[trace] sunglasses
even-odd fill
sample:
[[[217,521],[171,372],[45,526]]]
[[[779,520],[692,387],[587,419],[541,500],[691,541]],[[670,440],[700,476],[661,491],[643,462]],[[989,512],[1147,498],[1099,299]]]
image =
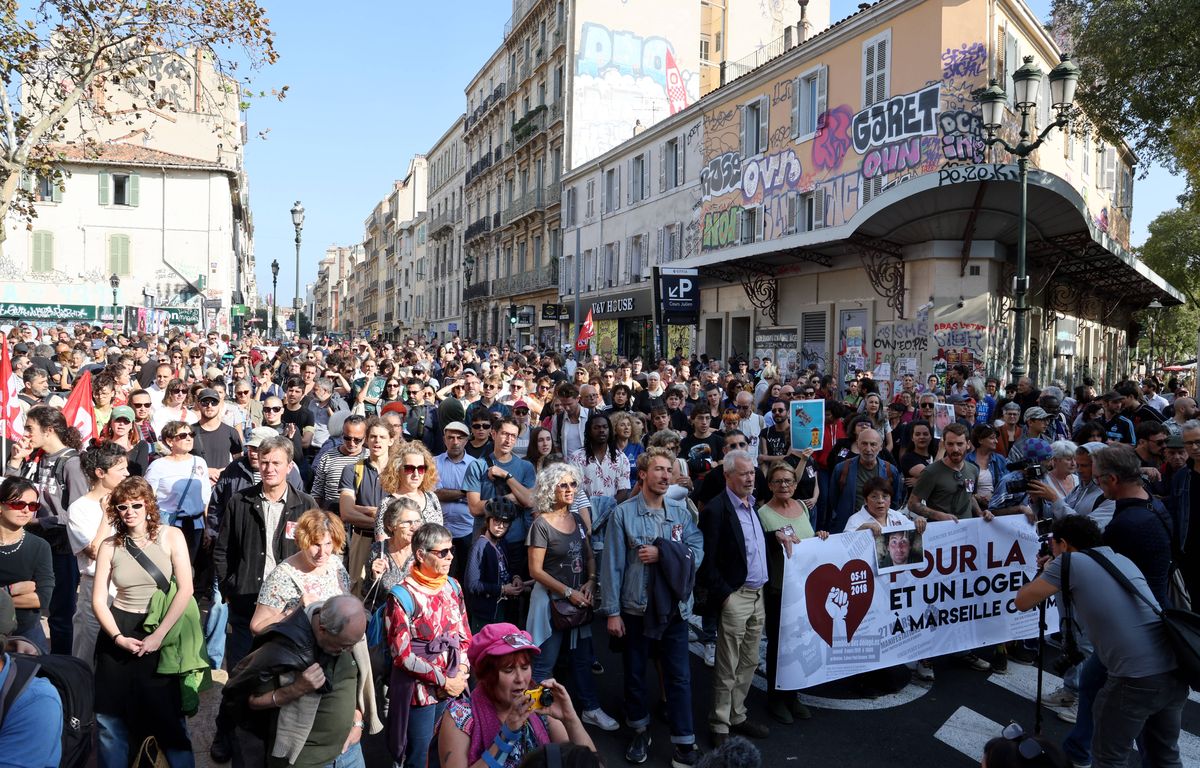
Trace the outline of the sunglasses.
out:
[[[130,503],[119,504],[115,505],[115,509],[120,512],[134,510],[134,511],[143,509],[146,505],[142,502],[128,502]]]
[[[235,391],[235,395],[239,396],[244,395],[248,395],[252,393],[248,390],[237,390],[239,391]]]
[[[262,411],[271,413],[275,412],[279,412],[283,410],[283,406],[264,406]]]
[[[132,403],[131,407],[135,409],[144,408],[148,408],[152,407],[152,403],[148,402],[144,403]]]
[[[186,394],[186,389],[181,388],[172,389],[168,390],[168,394],[175,395],[182,394]]]
[[[354,437],[346,436],[342,438],[344,443],[353,444],[360,444],[365,441],[365,437]]]
[[[482,430],[490,429],[491,426],[490,423],[473,423],[472,426],[473,429]]]
[[[402,471],[407,474],[414,474],[422,475],[426,474],[427,468],[425,465],[416,465],[404,464],[402,467]]]
[[[218,405],[219,400],[210,398],[206,398],[198,403],[203,407],[209,407]]]
[[[37,512],[41,506],[40,501],[31,501],[15,500],[13,501],[5,502],[5,505],[14,510],[27,510],[31,512]]]
[[[429,553],[434,555],[440,559],[444,559],[453,555],[453,546],[440,549],[431,549],[427,550]]]
[[[578,488],[578,482],[574,481],[570,481],[561,483],[557,484],[557,489],[562,491],[569,490],[573,490]]]
[[[182,433],[179,433],[168,439],[174,440],[189,439],[194,437],[194,434],[190,432],[186,432]]]

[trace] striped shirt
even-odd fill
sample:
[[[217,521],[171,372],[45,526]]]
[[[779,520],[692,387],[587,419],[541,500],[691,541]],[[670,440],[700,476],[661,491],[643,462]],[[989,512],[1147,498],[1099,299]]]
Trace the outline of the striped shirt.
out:
[[[344,468],[353,464],[366,456],[365,448],[360,454],[346,455],[340,450],[333,450],[320,456],[314,469],[312,492],[312,496],[323,509],[334,511],[338,509],[340,491],[339,490],[340,482]]]

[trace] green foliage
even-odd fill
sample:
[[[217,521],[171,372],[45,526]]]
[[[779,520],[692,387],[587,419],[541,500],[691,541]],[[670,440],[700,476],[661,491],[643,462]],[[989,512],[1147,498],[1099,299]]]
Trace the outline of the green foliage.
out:
[[[1139,251],[1139,257],[1152,269],[1184,294],[1186,301],[1185,305],[1158,310],[1145,310],[1138,313],[1138,319],[1145,331],[1140,344],[1143,358],[1149,351],[1150,337],[1149,331],[1153,326],[1155,356],[1168,364],[1193,357],[1197,347],[1197,332],[1200,327],[1200,303],[1196,302],[1200,294],[1200,212],[1193,206],[1183,206],[1160,214],[1149,226],[1150,236]]]

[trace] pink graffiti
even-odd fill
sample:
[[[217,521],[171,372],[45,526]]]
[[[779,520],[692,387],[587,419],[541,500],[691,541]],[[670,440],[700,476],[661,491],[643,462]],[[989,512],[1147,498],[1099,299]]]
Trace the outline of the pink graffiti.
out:
[[[820,127],[813,142],[812,155],[814,166],[826,170],[836,170],[840,165],[851,145],[850,128],[853,112],[848,105],[840,105],[820,116]]]

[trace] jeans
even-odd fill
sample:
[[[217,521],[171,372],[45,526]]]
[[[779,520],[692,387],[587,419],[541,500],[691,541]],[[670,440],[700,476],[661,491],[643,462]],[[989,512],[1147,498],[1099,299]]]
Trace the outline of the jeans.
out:
[[[577,637],[575,648],[564,649],[568,656],[572,692],[577,698],[580,712],[596,709],[600,707],[591,670],[591,666],[593,658],[591,637]],[[532,680],[535,685],[553,676],[553,670],[565,642],[569,642],[571,630],[554,630],[541,646],[541,653],[533,657]]]
[[[427,764],[429,750],[436,726],[448,702],[442,701],[435,705],[429,705],[418,707],[414,706],[410,709],[407,732],[408,737],[405,752],[404,766],[423,766]]]
[[[250,622],[254,612],[256,600],[256,595],[239,595],[228,600],[227,604],[230,632],[225,644],[225,660],[227,669],[232,671],[241,660],[249,653],[253,639],[250,629]]]
[[[131,748],[140,749],[141,745],[129,745],[129,730],[123,719],[117,716],[95,713],[98,733],[97,768],[128,768],[132,761]],[[164,755],[171,768],[194,768],[195,760],[192,750],[163,750]]]
[[[325,765],[324,768],[365,768],[365,763],[361,749],[361,744],[355,744],[340,755],[333,761]]]
[[[1105,683],[1107,676],[1106,670],[1096,655],[1092,653],[1079,667],[1077,691],[1078,695],[1076,723],[1068,734],[1063,743],[1064,752],[1073,762],[1086,763],[1091,761],[1094,728],[1093,715],[1093,703],[1097,694]]]
[[[1095,726],[1093,749],[1093,765],[1097,768],[1124,768],[1128,760],[1132,741],[1140,735],[1139,744],[1144,765],[1160,768],[1182,768],[1178,746],[1183,708],[1189,693],[1189,686],[1170,672],[1141,678],[1109,677],[1096,698],[1094,710]]]
[[[52,561],[55,583],[50,602],[48,623],[50,632],[50,652],[54,654],[71,655],[73,640],[73,624],[76,607],[76,595],[80,576],[76,556],[69,554],[52,554]]]
[[[73,632],[72,655],[85,661],[90,667],[94,667],[96,643],[100,628],[99,623],[92,608],[92,595],[94,580],[94,576],[82,575],[79,582],[76,613],[73,620]]]
[[[189,551],[189,561],[195,566],[204,532],[204,515],[199,515],[191,518],[177,518],[173,524],[182,531]]]
[[[216,582],[214,577],[212,592],[212,603],[205,618],[205,624],[204,628],[206,643],[206,649],[213,669],[220,669],[225,656],[227,639],[226,633],[229,617],[229,608],[223,601],[219,592],[216,587]]]
[[[639,731],[644,730],[651,721],[647,705],[646,678],[650,644],[657,641],[659,651],[657,657],[662,667],[664,692],[667,700],[667,712],[672,744],[688,745],[695,743],[693,724],[687,622],[676,618],[666,627],[660,640],[652,641],[646,638],[643,631],[644,621],[642,616],[621,613],[625,628],[623,654],[623,671],[625,710],[629,725]]]

